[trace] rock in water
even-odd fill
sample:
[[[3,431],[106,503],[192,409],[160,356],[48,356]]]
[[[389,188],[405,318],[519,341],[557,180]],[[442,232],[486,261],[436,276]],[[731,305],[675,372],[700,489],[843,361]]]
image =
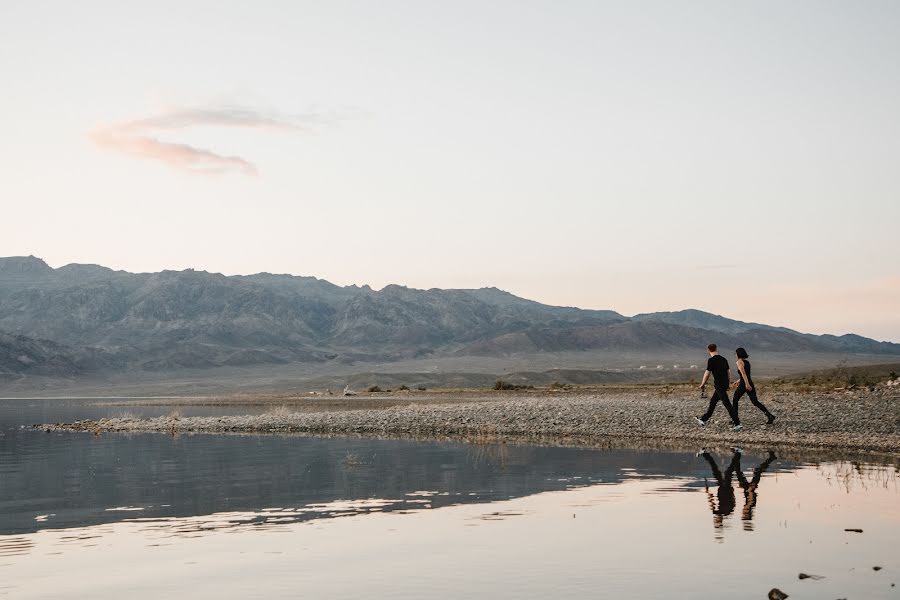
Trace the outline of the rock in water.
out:
[[[790,596],[777,588],[772,588],[768,594],[768,600],[784,600]]]
[[[811,574],[801,573],[799,573],[798,578],[801,580],[808,579],[819,580],[824,578],[824,576]]]

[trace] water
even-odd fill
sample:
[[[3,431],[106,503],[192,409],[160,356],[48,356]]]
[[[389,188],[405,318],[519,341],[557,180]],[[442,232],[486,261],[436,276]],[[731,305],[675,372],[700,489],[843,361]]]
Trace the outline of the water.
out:
[[[61,401],[0,401],[0,594],[11,598],[192,596],[200,598],[478,598],[617,597],[640,598],[763,598],[775,586],[797,598],[900,598],[900,576],[900,480],[896,466],[833,461],[795,462],[763,452],[737,455],[725,448],[707,457],[684,452],[586,449],[292,436],[136,435],[49,434],[21,427],[33,423],[112,415],[126,410],[150,416],[169,412],[169,407],[101,407],[84,400]],[[223,413],[221,408],[199,408],[184,414]],[[716,474],[731,475],[731,485],[718,485]],[[229,407],[231,413],[253,412],[253,408]],[[825,577],[798,580],[799,572]]]

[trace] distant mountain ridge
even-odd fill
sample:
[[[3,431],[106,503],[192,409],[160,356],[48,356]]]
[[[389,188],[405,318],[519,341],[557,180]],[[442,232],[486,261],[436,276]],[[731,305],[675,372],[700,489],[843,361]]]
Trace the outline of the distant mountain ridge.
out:
[[[55,269],[34,256],[0,258],[0,340],[5,357],[0,373],[27,372],[46,362],[46,369],[68,375],[100,370],[161,371],[261,364],[390,361],[435,356],[501,356],[532,352],[565,352],[600,349],[624,352],[664,348],[696,348],[716,339],[721,344],[788,351],[900,354],[900,345],[857,336],[818,336],[766,325],[741,322],[696,310],[643,314],[628,318],[614,311],[548,306],[495,288],[418,290],[392,284],[377,292],[366,286],[338,286],[318,278],[264,273],[239,277],[193,270],[135,274],[95,265],[72,264]],[[34,356],[23,363],[13,356]]]

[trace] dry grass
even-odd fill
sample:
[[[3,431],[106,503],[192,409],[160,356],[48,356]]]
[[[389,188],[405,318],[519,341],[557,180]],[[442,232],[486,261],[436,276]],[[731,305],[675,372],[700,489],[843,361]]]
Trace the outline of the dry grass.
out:
[[[289,415],[294,414],[296,411],[284,404],[267,409],[265,414],[280,417],[285,417]]]

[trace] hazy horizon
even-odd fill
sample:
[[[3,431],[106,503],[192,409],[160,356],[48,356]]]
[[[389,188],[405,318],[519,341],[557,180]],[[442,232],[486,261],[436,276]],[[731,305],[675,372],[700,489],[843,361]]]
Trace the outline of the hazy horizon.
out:
[[[55,267],[76,261],[136,272],[191,268],[229,274],[276,272],[313,275],[341,285],[465,288],[495,287],[548,304],[642,313],[690,308],[812,333],[847,333],[900,342],[900,201],[900,110],[900,3],[884,0],[849,3],[809,1],[726,4],[704,0],[669,2],[404,2],[120,3],[96,0],[84,2],[7,2],[0,5],[0,58],[6,93],[0,99],[0,196],[5,224],[0,256],[36,255]]]

